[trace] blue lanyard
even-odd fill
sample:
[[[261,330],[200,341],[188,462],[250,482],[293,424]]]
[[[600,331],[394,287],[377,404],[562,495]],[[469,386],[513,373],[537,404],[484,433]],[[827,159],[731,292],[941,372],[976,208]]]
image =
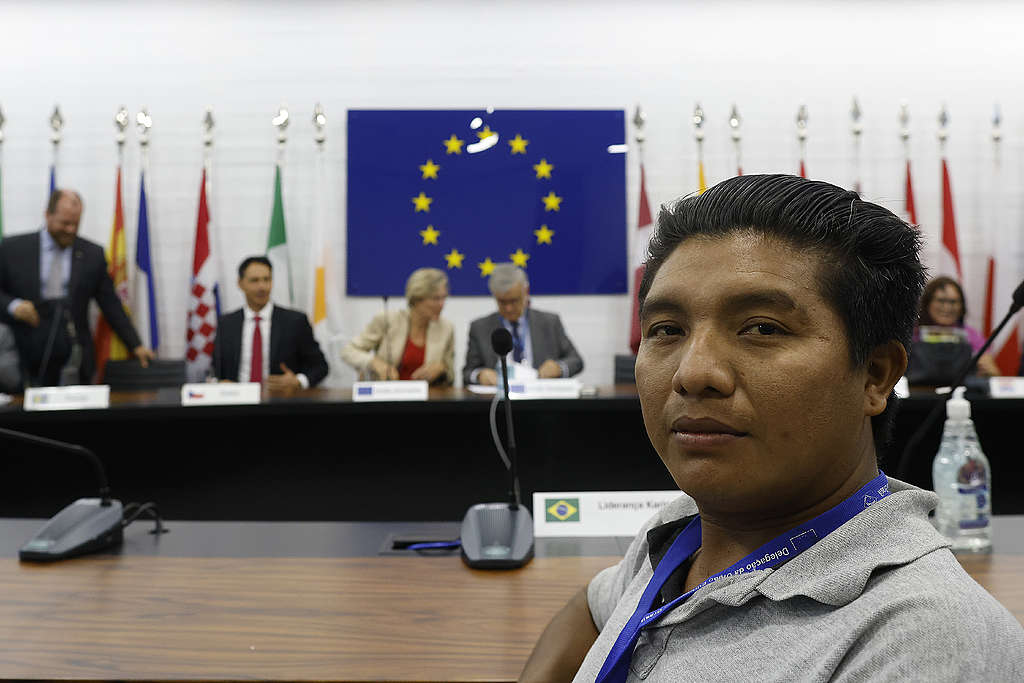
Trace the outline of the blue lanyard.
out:
[[[725,570],[710,577],[688,592],[652,611],[652,607],[661,589],[671,574],[689,558],[701,545],[701,528],[699,516],[691,521],[675,540],[656,568],[634,612],[615,641],[596,679],[596,683],[620,683],[626,679],[631,659],[640,631],[680,604],[702,587],[723,578],[777,566],[793,558],[882,498],[889,495],[888,482],[885,474],[880,472],[878,476],[844,501],[815,518],[795,527],[773,539]]]

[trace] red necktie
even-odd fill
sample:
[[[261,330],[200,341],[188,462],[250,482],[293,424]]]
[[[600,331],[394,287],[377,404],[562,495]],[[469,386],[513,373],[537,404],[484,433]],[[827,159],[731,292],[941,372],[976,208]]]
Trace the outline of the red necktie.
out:
[[[255,324],[252,341],[252,348],[250,374],[250,382],[262,382],[262,336],[260,324],[261,320],[261,316],[254,316]]]

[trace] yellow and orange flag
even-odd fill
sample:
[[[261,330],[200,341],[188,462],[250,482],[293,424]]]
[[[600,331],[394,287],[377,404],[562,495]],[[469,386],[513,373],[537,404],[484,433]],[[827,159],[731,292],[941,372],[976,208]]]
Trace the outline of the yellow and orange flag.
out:
[[[106,254],[109,276],[113,282],[115,291],[125,309],[126,313],[131,315],[127,304],[128,298],[127,253],[125,237],[121,170],[120,165],[117,170],[115,208],[111,235]],[[104,376],[106,361],[111,360],[123,360],[128,358],[130,354],[123,342],[113,332],[105,318],[102,314],[98,321],[95,336],[96,369],[96,382],[102,382]]]

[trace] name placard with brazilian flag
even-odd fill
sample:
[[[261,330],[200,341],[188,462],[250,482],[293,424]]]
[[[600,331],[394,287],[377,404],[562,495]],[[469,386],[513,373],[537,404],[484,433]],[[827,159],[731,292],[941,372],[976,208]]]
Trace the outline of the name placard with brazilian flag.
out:
[[[416,267],[438,267],[448,273],[452,295],[487,295],[486,279],[496,263],[512,261],[526,269],[533,294],[614,294],[627,292],[625,113],[621,110],[352,110],[348,111],[347,262],[347,294],[354,296],[403,295],[407,277]]]

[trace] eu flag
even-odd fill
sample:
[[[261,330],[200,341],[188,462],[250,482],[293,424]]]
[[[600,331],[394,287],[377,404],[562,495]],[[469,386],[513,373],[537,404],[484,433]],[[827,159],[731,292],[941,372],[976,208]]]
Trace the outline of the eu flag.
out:
[[[355,296],[402,295],[407,276],[417,267],[441,267],[449,276],[452,295],[487,295],[486,278],[495,263],[511,261],[525,268],[534,294],[606,294],[627,292],[625,149],[625,116],[623,110],[350,110],[348,116],[347,259],[347,294]]]

